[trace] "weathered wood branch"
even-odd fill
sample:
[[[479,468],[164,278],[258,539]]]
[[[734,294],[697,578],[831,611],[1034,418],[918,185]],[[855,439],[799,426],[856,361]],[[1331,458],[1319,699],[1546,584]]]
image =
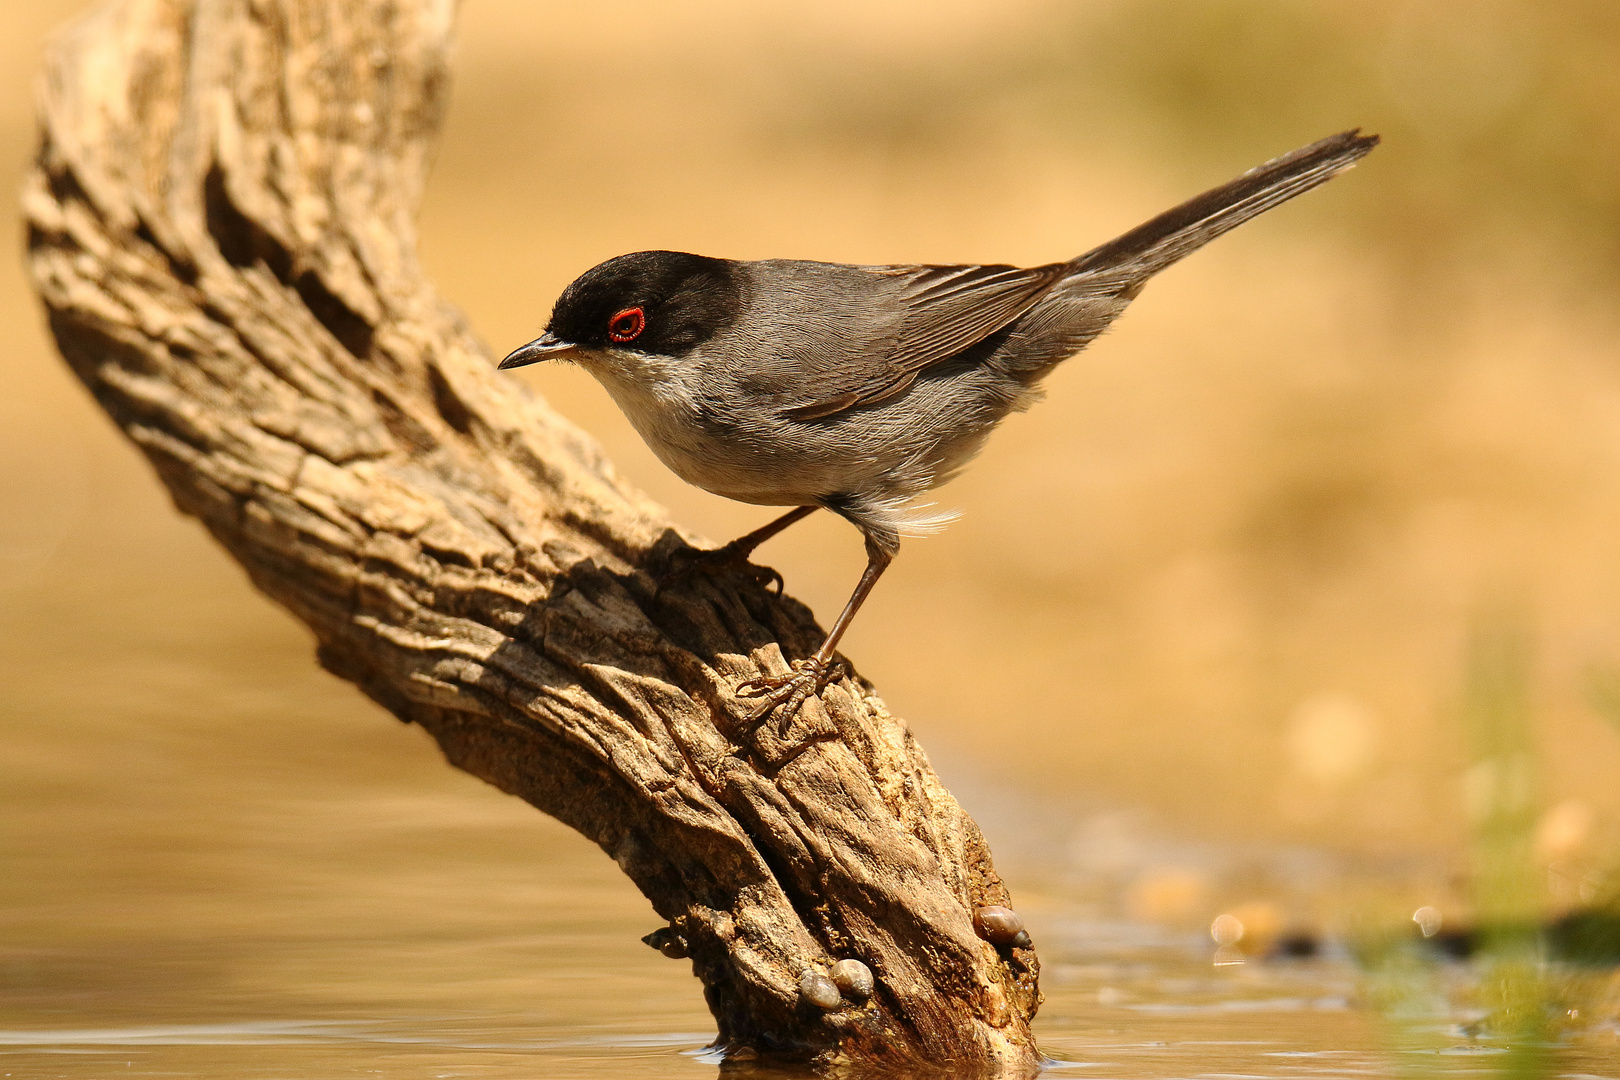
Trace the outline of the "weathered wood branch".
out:
[[[811,651],[822,634],[804,607],[743,579],[692,579],[659,594],[653,576],[685,538],[615,472],[590,440],[493,367],[488,353],[425,278],[416,260],[413,221],[446,98],[452,0],[125,0],[76,24],[53,46],[41,97],[42,146],[24,195],[30,268],[63,356],[103,407],[153,463],[181,510],[200,519],[262,589],[314,629],[321,661],[399,717],[429,730],[452,763],[560,818],[608,851],[685,943],[727,1046],[836,1062],[950,1065],[957,1072],[1025,1071],[1036,1061],[1029,1025],[1039,1000],[1033,950],[993,947],[974,934],[974,909],[1009,901],[977,828],[936,778],[919,746],[862,680],[844,677],[793,717],[753,724],[733,688]],[[823,1011],[801,995],[800,977],[851,956],[877,975],[872,999]]]

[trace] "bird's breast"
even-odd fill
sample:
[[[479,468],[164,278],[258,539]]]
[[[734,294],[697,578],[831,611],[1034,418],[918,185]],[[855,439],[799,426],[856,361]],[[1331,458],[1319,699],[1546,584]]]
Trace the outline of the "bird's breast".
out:
[[[739,415],[717,390],[704,387],[698,379],[648,381],[618,377],[609,371],[596,375],[646,443],[666,466],[687,482],[724,497],[765,505],[804,505],[837,488],[821,486],[828,482],[825,469],[807,469],[784,431],[776,431],[765,416]]]

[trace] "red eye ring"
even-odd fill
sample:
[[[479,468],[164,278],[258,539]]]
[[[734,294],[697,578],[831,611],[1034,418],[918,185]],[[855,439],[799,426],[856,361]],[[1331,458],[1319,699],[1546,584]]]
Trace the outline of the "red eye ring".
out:
[[[637,306],[619,311],[611,317],[608,323],[608,335],[611,340],[622,343],[632,341],[639,337],[645,329],[645,315],[642,307]]]

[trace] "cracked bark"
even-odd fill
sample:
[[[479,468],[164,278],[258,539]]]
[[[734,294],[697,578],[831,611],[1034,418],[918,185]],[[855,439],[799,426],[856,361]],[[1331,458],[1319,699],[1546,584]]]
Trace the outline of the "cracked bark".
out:
[[[1010,902],[977,828],[936,778],[917,743],[862,679],[843,677],[793,717],[753,724],[733,688],[811,652],[822,635],[806,608],[741,578],[694,579],[660,595],[652,578],[686,537],[616,473],[593,443],[516,382],[495,376],[490,356],[418,267],[413,220],[447,95],[452,0],[124,0],[72,25],[52,47],[40,96],[42,146],[24,192],[29,267],[63,356],[106,411],[154,465],[181,510],[200,519],[261,589],[314,629],[321,663],[436,739],[451,762],[570,824],[609,853],[684,941],[725,1045],[833,1065],[939,1065],[957,1072],[1025,1072],[1037,1061],[1029,1026],[1039,999],[1034,951],[992,947],[973,933],[975,907]],[[877,976],[873,999],[824,1012],[801,999],[799,977],[847,956],[863,960]]]

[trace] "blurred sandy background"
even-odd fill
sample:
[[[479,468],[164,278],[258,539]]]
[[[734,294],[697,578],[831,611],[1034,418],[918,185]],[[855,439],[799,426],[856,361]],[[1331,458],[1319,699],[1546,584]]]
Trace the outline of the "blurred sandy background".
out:
[[[1106,881],[1141,914],[1202,916],[1199,896],[1245,859],[1299,890],[1373,872],[1436,889],[1458,865],[1463,753],[1454,707],[1468,616],[1484,598],[1517,597],[1534,629],[1548,857],[1594,864],[1620,824],[1620,734],[1588,704],[1591,673],[1620,662],[1620,12],[1612,0],[1092,0],[819,0],[813,3],[471,0],[463,5],[453,104],[422,220],[426,264],[498,355],[536,335],[561,287],[599,259],[641,247],[859,262],[1042,262],[1071,256],[1268,157],[1351,125],[1382,133],[1386,143],[1352,173],[1223,239],[1153,283],[1113,332],[1050,379],[1046,403],[1009,421],[965,477],[939,494],[965,517],[942,536],[909,543],[845,641],[845,650],[914,728],[1020,882]],[[196,525],[177,516],[145,467],[54,357],[15,256],[0,262],[0,766],[0,914],[11,941],[43,941],[109,891],[207,917],[310,900],[309,866],[363,847],[436,896],[488,900],[524,862],[561,850],[597,866],[564,830],[442,765],[428,742],[316,669],[305,631],[257,596]],[[551,366],[522,375],[599,439],[622,469],[692,527],[722,542],[768,515],[688,488],[657,463],[588,375]],[[0,190],[15,191],[32,144],[30,88],[46,33],[85,5],[34,1],[0,10]],[[863,564],[855,532],[831,517],[806,522],[759,552],[826,621],[837,612]]]

